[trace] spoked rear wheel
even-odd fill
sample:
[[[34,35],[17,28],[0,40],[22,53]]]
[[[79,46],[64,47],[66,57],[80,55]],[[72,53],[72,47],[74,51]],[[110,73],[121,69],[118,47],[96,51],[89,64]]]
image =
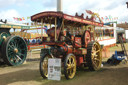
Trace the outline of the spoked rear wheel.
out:
[[[101,66],[102,59],[101,52],[101,48],[99,43],[94,41],[93,41],[89,43],[87,47],[87,52],[86,61],[88,66],[91,71],[99,70]]]
[[[65,59],[64,64],[64,72],[66,79],[71,79],[75,76],[76,70],[76,59],[74,55],[72,54],[68,54]]]
[[[47,54],[43,54],[45,55],[41,56],[40,63],[40,73],[42,77],[46,79],[47,77],[48,79],[48,59],[53,57],[50,56],[52,55]]]
[[[7,39],[3,42],[2,49],[2,56],[5,63],[12,66],[18,65],[22,64],[25,60],[27,55],[27,46],[24,40],[22,40],[24,39],[18,36],[11,36],[7,37]]]

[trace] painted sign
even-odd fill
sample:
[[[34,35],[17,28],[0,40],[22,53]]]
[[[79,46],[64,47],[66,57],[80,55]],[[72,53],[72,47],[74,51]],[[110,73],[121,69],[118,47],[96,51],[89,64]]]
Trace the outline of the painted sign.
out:
[[[24,26],[16,25],[4,24],[0,24],[0,28],[9,28],[22,29],[30,29],[30,26]]]
[[[58,82],[61,78],[61,59],[55,58],[51,58],[49,59],[48,60],[48,79],[51,80],[58,80]]]

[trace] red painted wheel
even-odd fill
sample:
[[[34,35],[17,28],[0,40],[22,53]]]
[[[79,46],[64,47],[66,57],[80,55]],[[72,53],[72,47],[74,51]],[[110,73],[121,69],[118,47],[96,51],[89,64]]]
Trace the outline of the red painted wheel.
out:
[[[84,34],[83,35],[83,42],[82,40],[84,47],[87,47],[88,44],[91,40],[91,36],[90,31],[85,30]]]

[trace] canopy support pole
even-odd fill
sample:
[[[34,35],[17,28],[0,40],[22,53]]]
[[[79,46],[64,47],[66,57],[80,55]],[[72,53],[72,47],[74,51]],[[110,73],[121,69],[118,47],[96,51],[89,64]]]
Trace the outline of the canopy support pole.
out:
[[[50,19],[50,30],[51,28],[51,17]]]
[[[43,19],[41,19],[41,25],[42,23],[41,27],[42,25],[41,30],[41,41],[43,41]]]
[[[55,43],[57,40],[57,35],[56,31],[57,27],[57,18],[55,18]]]

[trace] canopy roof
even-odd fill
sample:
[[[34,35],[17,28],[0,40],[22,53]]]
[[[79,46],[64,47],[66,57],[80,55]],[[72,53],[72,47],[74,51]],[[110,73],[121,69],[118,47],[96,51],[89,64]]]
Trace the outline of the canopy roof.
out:
[[[44,23],[49,23],[50,20],[51,22],[51,24],[55,24],[55,17],[64,19],[65,23],[64,24],[68,25],[72,25],[76,24],[77,26],[81,25],[79,26],[83,25],[87,25],[88,24],[98,26],[103,26],[103,23],[96,22],[91,20],[85,19],[77,16],[73,16],[65,14],[61,12],[47,11],[48,12],[43,12],[36,14],[32,16],[31,15],[31,20],[37,22],[35,21],[40,22],[41,22],[41,20],[42,18]]]

